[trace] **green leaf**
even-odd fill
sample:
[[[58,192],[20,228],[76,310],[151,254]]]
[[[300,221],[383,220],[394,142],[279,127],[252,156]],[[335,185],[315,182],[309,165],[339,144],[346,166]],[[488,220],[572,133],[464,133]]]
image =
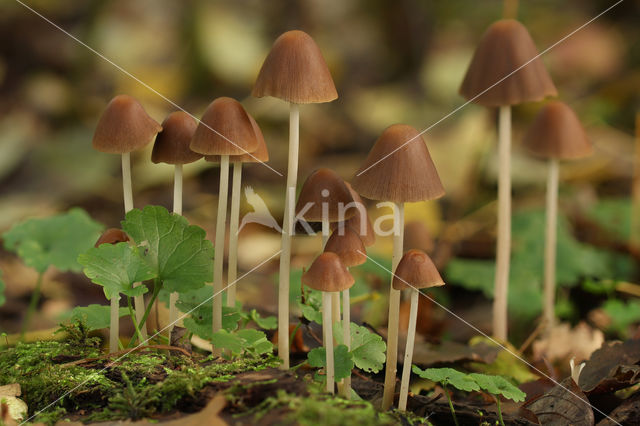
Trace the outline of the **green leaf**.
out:
[[[413,364],[412,371],[422,378],[440,383],[445,386],[451,385],[457,389],[468,392],[472,391],[476,391],[480,389],[480,386],[467,374],[463,373],[451,368],[430,368],[423,370]]]
[[[242,352],[244,348],[245,340],[241,337],[226,330],[221,330],[212,334],[211,341],[213,345],[217,348],[230,350],[233,354],[238,354]]]
[[[632,206],[629,198],[621,199],[609,199],[601,200],[590,208],[586,215],[595,221],[619,240],[624,241],[628,241],[631,231]]]
[[[305,288],[304,293],[305,299],[305,303],[302,303],[302,299],[301,296],[298,300],[298,304],[304,317],[309,321],[322,325],[322,313],[321,309],[322,303],[322,292],[315,290]]]
[[[340,344],[334,348],[334,372],[335,380],[340,380],[349,376],[354,366],[352,355],[344,344]],[[310,366],[318,368],[326,368],[326,350],[323,346],[310,351],[308,355],[308,362]]]
[[[509,377],[518,383],[522,383],[537,380],[539,377],[530,371],[529,367],[513,354],[518,354],[518,350],[508,343],[504,343],[505,349],[501,347],[495,360],[489,364],[477,362],[468,363],[469,368],[481,373]],[[469,345],[472,347],[478,344],[483,343],[489,346],[499,346],[496,342],[483,336],[476,336],[470,340]]]
[[[245,350],[255,355],[259,355],[271,352],[273,349],[273,345],[268,339],[265,333],[261,331],[252,329],[245,329],[237,331],[238,336],[245,340]]]
[[[110,306],[92,304],[85,307],[75,307],[71,312],[70,320],[74,322],[76,321],[84,323],[90,331],[102,329],[110,327]],[[127,308],[119,308],[119,317],[127,316],[129,313]]]
[[[605,302],[602,308],[612,321],[607,327],[607,331],[613,332],[625,338],[627,338],[629,334],[629,329],[631,325],[640,321],[640,300],[633,299],[625,303],[623,301],[615,299],[610,299]]]
[[[135,209],[128,212],[122,226],[124,230],[144,252],[143,257],[156,274],[166,290],[173,292],[184,292],[199,288],[212,281],[213,269],[213,256],[214,252],[212,243],[206,239],[206,232],[202,228],[189,224],[185,218],[179,215],[169,213],[164,207],[156,206],[148,206],[141,210]]]
[[[277,318],[274,316],[263,317],[258,313],[256,309],[252,309],[250,315],[250,319],[255,322],[258,327],[269,330],[277,328]]]
[[[363,371],[377,373],[382,369],[385,361],[386,344],[378,334],[372,332],[367,328],[356,324],[352,322],[350,325],[351,341],[351,353],[355,366]],[[344,343],[342,323],[336,323],[333,328],[334,336],[338,343]]]
[[[212,321],[213,317],[212,304],[213,289],[211,285],[207,285],[198,289],[183,293],[180,293],[176,306],[180,311],[188,315],[184,320],[184,326],[191,332],[206,340],[211,341],[212,335]],[[222,328],[229,331],[236,329],[241,318],[240,314],[236,308],[223,306],[222,311]]]
[[[93,283],[103,286],[108,299],[111,300],[111,295],[120,293],[131,297],[143,294],[147,291],[146,286],[141,285],[134,288],[132,284],[155,278],[155,274],[139,255],[137,249],[126,242],[114,244],[103,244],[98,247],[92,247],[85,253],[78,256],[78,262],[85,267],[83,271]]]
[[[521,402],[525,400],[526,394],[510,382],[501,376],[495,376],[476,373],[472,373],[468,376],[476,382],[481,389],[495,396],[501,395],[516,402]]]
[[[29,219],[14,226],[8,231],[3,234],[4,244],[6,249],[17,254],[26,264],[41,273],[45,272],[49,266],[54,266],[61,271],[80,271],[81,267],[77,261],[78,256],[93,246],[98,238],[103,225],[92,220],[85,211],[79,208],[73,208],[66,213],[44,218]]]
[[[226,330],[221,330],[213,334],[211,340],[214,347],[231,351],[235,357],[244,353],[254,355],[260,355],[272,351],[273,346],[268,340],[265,333],[257,330],[245,329],[234,332],[230,332]]]

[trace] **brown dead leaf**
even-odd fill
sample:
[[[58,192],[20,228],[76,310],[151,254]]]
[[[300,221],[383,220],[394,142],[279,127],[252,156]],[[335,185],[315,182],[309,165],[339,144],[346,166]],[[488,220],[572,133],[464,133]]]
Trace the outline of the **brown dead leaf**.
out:
[[[576,383],[570,377],[562,381],[561,385],[557,385],[547,393],[540,397],[529,401],[524,404],[523,408],[533,413],[541,424],[548,426],[560,425],[589,426],[594,425],[594,413],[588,400]]]
[[[414,350],[413,362],[418,365],[423,366],[429,366],[438,364],[460,362],[468,362],[470,361],[491,364],[496,358],[501,348],[489,345],[483,342],[471,346],[451,341],[445,341],[438,346],[426,344],[416,346]]]
[[[625,400],[617,407],[613,411],[608,414],[609,417],[602,420],[596,425],[600,426],[611,426],[621,424],[625,425],[640,424],[640,394],[637,394]]]
[[[640,340],[628,340],[623,342],[617,341],[607,342],[603,344],[601,348],[594,352],[582,371],[579,380],[580,387],[587,393],[592,394],[606,393],[632,385],[640,381]]]
[[[604,341],[604,335],[600,330],[594,329],[585,323],[581,322],[572,329],[568,323],[562,323],[554,326],[548,336],[534,342],[532,347],[534,359],[540,359],[544,357],[552,362],[563,361],[568,362],[572,357],[578,363],[589,358],[590,355],[601,346]]]

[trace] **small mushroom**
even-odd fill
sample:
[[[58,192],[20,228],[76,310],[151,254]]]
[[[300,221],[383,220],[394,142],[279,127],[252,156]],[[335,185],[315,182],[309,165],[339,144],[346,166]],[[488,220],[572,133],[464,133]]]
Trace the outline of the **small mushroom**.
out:
[[[407,289],[411,291],[410,315],[408,328],[399,400],[398,408],[402,411],[406,410],[414,346],[418,307],[419,289],[445,285],[444,282],[429,256],[424,251],[412,249],[405,253],[398,265],[395,271],[392,285],[395,290],[400,291]]]
[[[258,124],[251,115],[247,113],[255,133],[258,143],[258,148],[253,152],[230,157],[233,164],[232,189],[229,234],[228,277],[227,282],[230,284],[235,283],[237,278],[237,258],[239,215],[242,172],[242,163],[268,162],[269,158],[268,149],[262,132]],[[227,290],[227,306],[234,307],[236,299],[236,285],[230,285]],[[215,155],[205,157],[207,161],[220,162],[220,156]]]
[[[120,154],[122,162],[123,188],[123,193],[125,214],[133,209],[133,203],[130,158],[130,152],[141,149],[153,140],[162,127],[148,115],[141,104],[133,97],[126,95],[118,95],[111,100],[102,114],[97,124],[92,143],[94,148],[101,152],[116,154]],[[142,295],[134,297],[136,317],[139,322],[142,318],[145,310],[144,299]],[[117,314],[119,303],[118,297],[111,297],[111,315]],[[118,351],[117,337],[114,344],[113,338],[110,342],[110,352]],[[146,327],[141,331],[146,339]]]
[[[340,222],[331,224],[332,230],[337,229],[344,229],[348,227],[354,230],[359,236],[366,248],[375,244],[375,234],[365,204],[360,196],[347,181],[345,184],[349,190],[354,200],[354,206],[357,210],[357,213],[347,220]]]
[[[555,321],[556,256],[557,234],[558,187],[559,175],[559,160],[579,159],[592,154],[592,147],[578,118],[571,108],[563,102],[553,100],[543,107],[526,133],[524,140],[524,146],[535,156],[548,159],[548,167],[546,209],[545,255],[544,280],[544,310],[545,328],[547,332],[551,330]]]
[[[356,232],[352,228],[347,228],[342,231],[339,229],[335,229],[324,247],[325,252],[332,252],[338,255],[343,264],[347,269],[365,263],[367,259],[365,246]],[[348,288],[342,291],[342,321],[344,343],[350,351],[351,338],[350,329],[350,289]],[[344,378],[344,384],[341,390],[342,396],[349,400],[351,392],[351,377]]]
[[[168,115],[162,124],[163,129],[156,138],[153,149],[151,159],[154,164],[161,163],[174,164],[174,179],[173,212],[182,216],[182,209],[183,169],[183,165],[194,162],[202,158],[202,154],[197,153],[191,150],[189,146],[197,125],[196,121],[188,114],[182,111],[177,111]],[[175,305],[178,299],[178,293],[174,292],[170,295],[169,308],[169,319],[168,334],[170,337],[174,324],[178,318],[178,312]]]
[[[110,333],[109,344],[110,352],[112,353],[118,351],[119,327],[119,298],[112,294],[111,298],[110,321],[110,327],[109,331]],[[129,241],[128,235],[120,229],[115,228],[111,228],[102,233],[96,242],[94,247],[98,247],[103,244],[115,244]],[[114,305],[113,300],[117,301],[115,310],[113,307]]]
[[[285,194],[284,217],[282,229],[282,249],[280,257],[279,292],[278,312],[279,316],[278,328],[279,332],[278,353],[283,362],[280,368],[289,369],[289,340],[287,334],[289,327],[289,303],[291,240],[293,233],[294,206],[298,169],[299,133],[299,104],[332,102],[338,97],[333,80],[320,50],[312,38],[302,31],[295,30],[283,33],[274,43],[259,72],[252,93],[254,97],[274,96],[290,103],[287,185]]]
[[[492,24],[481,38],[460,88],[460,93],[469,101],[488,107],[499,107],[498,138],[499,168],[498,191],[498,222],[496,254],[496,267],[493,315],[493,333],[498,339],[507,340],[507,296],[509,276],[511,235],[511,105],[540,100],[548,96],[557,96],[557,91],[540,58],[537,49],[526,28],[519,22],[513,19],[503,19]]]
[[[248,115],[240,103],[232,98],[220,97],[215,100],[207,107],[196,129],[190,144],[191,150],[204,155],[220,155],[221,162],[218,207],[216,223],[213,294],[213,312],[212,329],[214,333],[222,329],[222,303],[224,250],[229,171],[229,156],[241,155],[253,152],[258,148],[258,140]],[[214,354],[220,355],[220,350],[216,348]]]
[[[368,156],[352,181],[353,189],[366,198],[377,200],[390,201],[394,203],[394,227],[392,269],[394,271],[403,254],[404,203],[436,199],[444,195],[444,189],[425,143],[418,131],[411,126],[400,124],[396,124],[386,128],[370,151]],[[393,401],[396,380],[400,293],[390,285],[386,369],[382,407],[385,411],[390,408]]]
[[[324,252],[317,257],[308,270],[302,275],[302,283],[315,290],[322,291],[323,341],[326,353],[326,390],[330,393],[334,394],[334,386],[335,378],[334,371],[333,342],[331,306],[331,294],[334,292],[340,292],[351,287],[354,283],[354,279],[340,259],[337,254],[330,252]]]

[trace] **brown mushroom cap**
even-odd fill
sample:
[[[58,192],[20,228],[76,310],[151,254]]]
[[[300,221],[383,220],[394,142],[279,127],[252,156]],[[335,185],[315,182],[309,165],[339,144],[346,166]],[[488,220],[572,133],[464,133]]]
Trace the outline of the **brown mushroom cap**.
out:
[[[362,210],[358,208],[354,210],[355,214],[350,218],[343,222],[331,223],[331,230],[340,229],[351,228],[360,238],[365,247],[372,246],[375,242],[375,234],[365,205],[362,199],[347,181],[345,184],[349,190],[355,203],[362,205]]]
[[[152,141],[156,134],[162,130],[161,126],[147,114],[142,105],[133,97],[126,95],[118,95],[111,100],[100,117],[93,138],[93,148],[101,152],[117,154],[122,154],[138,150],[142,148]]]
[[[540,100],[548,96],[557,96],[557,91],[540,57],[537,49],[526,28],[518,21],[511,19],[503,19],[492,24],[483,35],[479,43],[460,88],[460,94],[467,99],[479,104],[490,107],[511,105]]]
[[[253,152],[235,156],[230,161],[239,161],[245,163],[267,162],[269,159],[269,155],[267,146],[262,132],[259,126],[253,117],[248,113],[247,113],[252,125],[256,137],[258,142],[258,148]],[[219,155],[207,155],[204,160],[211,162],[219,163],[221,156]]]
[[[346,206],[354,201],[343,179],[332,170],[327,168],[322,168],[315,171],[307,178],[302,187],[296,206],[296,213],[300,213],[308,203],[312,204],[310,208],[304,212],[303,216],[306,221],[313,222],[321,222],[323,218],[323,204],[327,203],[327,219],[331,222],[347,219],[353,216],[356,212],[354,208],[346,208]],[[341,218],[341,209],[343,213]]]
[[[336,292],[345,290],[351,287],[355,281],[353,277],[342,262],[337,254],[330,252],[324,252],[317,257],[307,271],[302,276],[302,283],[313,289],[326,292]]]
[[[420,250],[412,249],[405,253],[399,263],[395,271],[392,285],[395,290],[402,290],[414,287],[418,289],[441,286],[445,284],[431,259],[427,254]]]
[[[369,153],[365,161],[352,181],[353,189],[363,196],[370,199],[398,202],[413,202],[436,199],[444,195],[444,189],[425,143],[417,130],[410,126],[401,124],[395,124],[385,129]]]
[[[195,152],[206,155],[239,155],[255,151],[258,147],[258,141],[248,115],[242,106],[237,100],[226,97],[221,97],[214,100],[205,111],[191,141],[190,148]]]
[[[592,146],[575,112],[565,103],[558,101],[552,101],[545,105],[538,114],[525,136],[524,145],[533,155],[545,158],[568,159],[576,159],[592,155]]]
[[[153,163],[182,164],[186,164],[194,162],[203,157],[202,154],[196,153],[191,150],[189,146],[197,125],[196,121],[188,114],[182,111],[177,111],[169,114],[162,124],[162,130],[156,138],[152,152],[151,158]]]
[[[415,249],[421,250],[430,254],[434,247],[434,242],[432,237],[424,222],[420,221],[410,221],[405,224],[404,231],[404,250]]]
[[[367,259],[365,246],[357,233],[348,227],[343,230],[338,229],[334,230],[327,242],[324,249],[325,252],[332,252],[338,255],[343,263],[347,268],[363,264]]]
[[[126,242],[130,240],[128,236],[125,232],[120,229],[116,228],[110,228],[105,231],[99,238],[95,243],[95,247],[99,247],[102,244],[116,244],[122,242]]]
[[[256,97],[271,96],[279,98],[289,102],[300,104],[329,102],[335,100],[338,96],[332,77],[320,50],[314,40],[307,34],[301,31],[296,30],[285,32],[275,41],[263,64],[255,83],[252,94]]]

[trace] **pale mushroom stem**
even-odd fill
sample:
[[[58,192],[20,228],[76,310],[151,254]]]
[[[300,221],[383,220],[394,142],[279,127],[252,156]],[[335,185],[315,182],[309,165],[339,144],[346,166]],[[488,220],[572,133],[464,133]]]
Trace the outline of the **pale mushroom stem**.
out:
[[[282,360],[281,369],[289,369],[289,305],[291,238],[293,233],[293,225],[295,197],[295,193],[297,182],[299,139],[299,105],[290,102],[289,154],[288,159],[287,184],[283,224],[279,274],[278,313],[278,355]]]
[[[238,234],[241,189],[242,167],[242,162],[238,161],[233,161],[233,174],[230,217],[229,234],[229,242],[228,273],[227,306],[234,307],[236,302],[236,287],[235,283],[237,278]]]
[[[173,211],[175,214],[182,215],[182,200],[183,178],[183,164],[174,164],[174,183],[173,206]],[[170,339],[173,328],[178,320],[178,311],[176,307],[176,304],[178,300],[178,292],[174,292],[170,294],[169,309],[169,317],[168,336]]]
[[[121,155],[122,159],[123,191],[125,215],[134,208],[133,205],[132,184],[130,158],[130,153],[124,153]],[[144,295],[134,296],[134,305],[136,321],[140,324],[144,316],[145,308]],[[147,335],[146,323],[140,329],[142,336],[146,341]],[[113,312],[115,308],[113,302],[111,305],[111,318],[119,314]],[[119,349],[116,344],[115,349],[110,346],[110,350],[114,352]],[[140,283],[134,283],[134,288],[142,284]],[[116,333],[119,333],[119,326],[116,326]]]
[[[499,110],[499,159],[498,200],[496,262],[496,269],[493,311],[493,334],[497,338],[506,342],[507,336],[507,305],[510,259],[511,231],[511,151],[511,106],[501,106]]]
[[[340,322],[340,292],[331,292],[331,322],[332,326]],[[330,223],[327,217],[323,217],[322,222],[322,246],[324,250],[324,246],[325,247],[330,235]],[[343,393],[343,379],[338,384],[338,389],[339,393]],[[334,338],[332,343],[337,344]],[[333,333],[331,333],[332,339],[333,337]]]
[[[222,329],[222,300],[223,278],[223,269],[224,251],[228,190],[229,168],[229,155],[221,155],[220,176],[218,206],[215,237],[214,271],[213,292],[213,313],[212,330],[214,334]],[[221,352],[220,348],[214,348],[213,352],[214,356],[220,356]]]
[[[350,323],[350,289],[347,289],[342,292],[343,307],[342,310],[342,317],[343,335],[344,343],[350,352],[351,346]],[[350,375],[344,379],[344,384],[342,390],[342,394],[345,399],[350,399],[351,393],[351,375]]]
[[[558,160],[553,158],[549,160],[546,205],[545,256],[544,281],[544,311],[545,329],[549,332],[553,326],[555,319],[555,314],[554,310],[555,302],[555,291],[556,283],[555,279],[556,265],[557,218],[558,202],[558,189],[559,169]]]
[[[400,391],[398,408],[402,411],[406,411],[412,363],[412,359],[414,347],[417,318],[419,291],[412,287],[411,292],[410,312],[409,323],[407,331],[407,338],[405,351],[401,384]]]
[[[382,410],[388,410],[393,404],[396,382],[397,362],[398,330],[399,324],[400,291],[396,290],[390,285],[388,326],[387,349],[384,389],[382,404]],[[395,203],[394,235],[393,242],[392,270],[394,272],[403,254],[404,207],[404,203]],[[390,280],[393,281],[393,275]]]
[[[331,312],[331,292],[323,292],[322,306],[323,324],[323,337],[326,354],[326,366],[325,370],[326,376],[326,391],[332,394],[334,393],[334,367],[333,344],[331,321],[332,317]]]

